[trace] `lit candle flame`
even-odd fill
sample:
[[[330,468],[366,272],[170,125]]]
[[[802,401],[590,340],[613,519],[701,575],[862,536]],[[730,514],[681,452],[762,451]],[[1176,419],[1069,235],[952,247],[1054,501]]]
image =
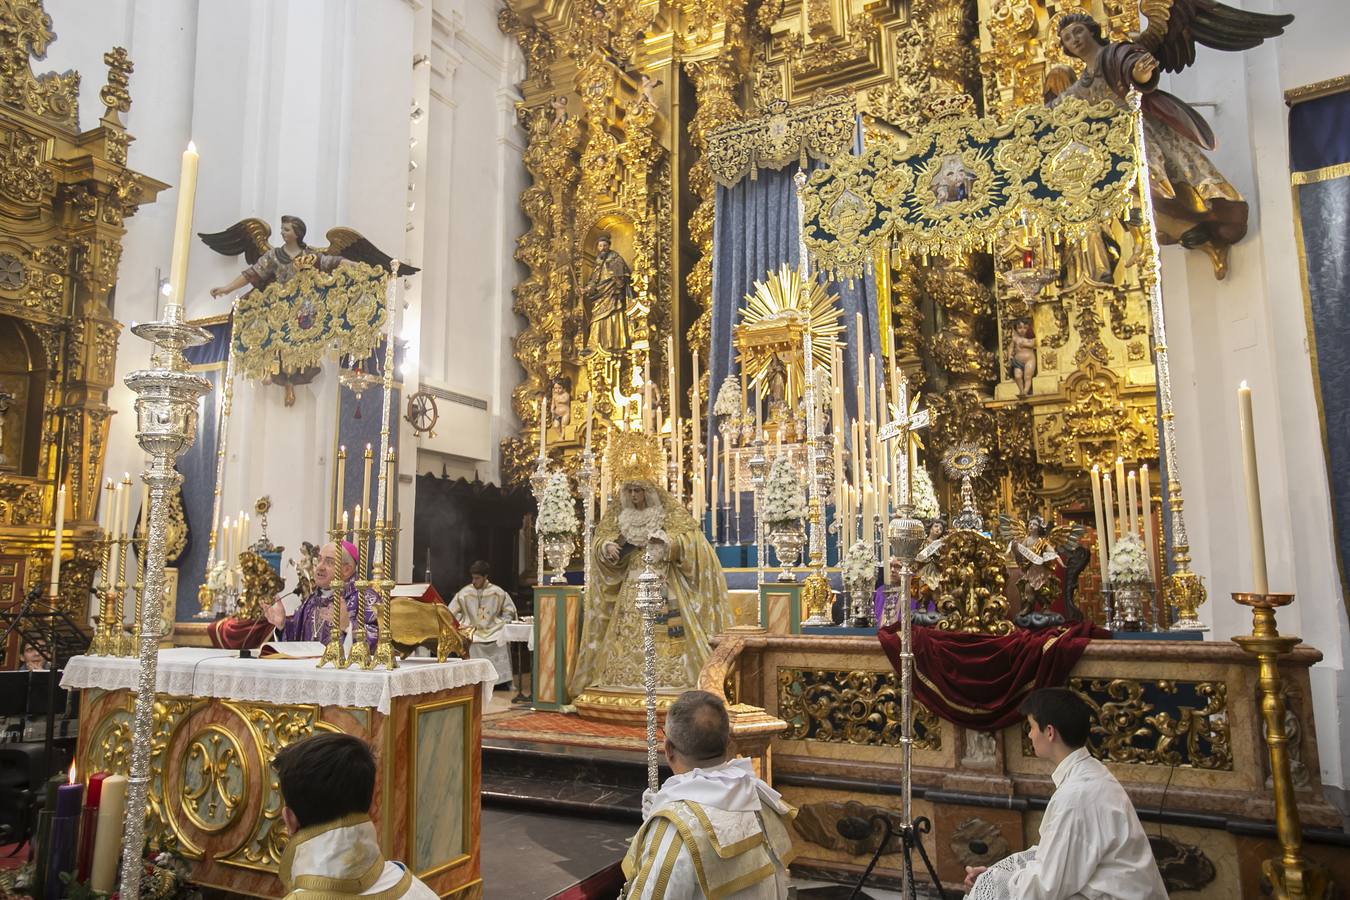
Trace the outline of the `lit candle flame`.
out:
[[[68,771],[68,784],[77,784],[77,769],[75,761],[73,759]]]

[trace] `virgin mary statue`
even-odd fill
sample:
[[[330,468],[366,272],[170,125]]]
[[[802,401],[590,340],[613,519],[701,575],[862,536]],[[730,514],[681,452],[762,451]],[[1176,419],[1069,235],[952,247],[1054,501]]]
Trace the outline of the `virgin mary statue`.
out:
[[[713,549],[690,514],[661,485],[661,456],[656,437],[637,431],[613,431],[605,459],[618,494],[597,526],[590,551],[592,555],[591,580],[586,586],[581,647],[568,688],[581,715],[612,720],[640,720],[645,714],[643,623],[637,605],[638,576],[645,570],[644,556],[650,551],[653,568],[664,583],[665,605],[655,624],[657,705],[664,708],[682,692],[696,686],[698,675],[709,654],[709,639],[730,623],[728,592],[723,572]]]

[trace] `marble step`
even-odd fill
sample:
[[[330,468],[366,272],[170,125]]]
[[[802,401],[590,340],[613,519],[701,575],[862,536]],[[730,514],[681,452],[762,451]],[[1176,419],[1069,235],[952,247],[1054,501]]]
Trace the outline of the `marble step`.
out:
[[[646,785],[646,758],[644,753],[608,750],[524,741],[490,739],[483,742],[482,802],[485,807],[511,808],[589,816],[616,821],[639,823],[642,792]],[[662,765],[661,778],[669,777],[670,771]]]

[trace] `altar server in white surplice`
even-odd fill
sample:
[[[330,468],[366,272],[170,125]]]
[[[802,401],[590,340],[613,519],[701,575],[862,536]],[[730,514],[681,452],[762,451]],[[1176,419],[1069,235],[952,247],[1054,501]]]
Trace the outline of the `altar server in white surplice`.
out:
[[[492,662],[497,672],[498,685],[511,683],[512,671],[504,629],[505,625],[518,617],[512,598],[501,588],[491,583],[488,578],[490,567],[486,561],[478,560],[470,566],[471,583],[460,590],[451,600],[450,610],[460,624],[473,630],[469,658],[482,658]]]
[[[374,756],[366,742],[347,734],[321,733],[291,743],[278,752],[273,763],[283,804],[281,815],[290,836],[277,870],[287,900],[434,900],[438,896],[403,863],[384,860],[375,828],[369,816],[377,774]]]
[[[1165,900],[1168,896],[1146,835],[1128,795],[1105,766],[1089,755],[1086,745],[1091,716],[1087,704],[1066,688],[1050,688],[1033,692],[1019,709],[1027,717],[1031,740],[1037,756],[1057,764],[1051,775],[1055,788],[1042,820],[1038,845],[1010,856],[989,867],[967,867],[968,900]]]
[[[748,759],[729,759],[730,723],[723,700],[710,693],[696,690],[683,693],[667,710],[665,753],[674,773],[655,794],[644,792],[644,822],[622,863],[627,882],[623,896],[629,900],[693,900],[712,897],[721,900],[779,900],[788,896],[788,865],[792,858],[790,824],[796,812],[779,794],[756,776]]]

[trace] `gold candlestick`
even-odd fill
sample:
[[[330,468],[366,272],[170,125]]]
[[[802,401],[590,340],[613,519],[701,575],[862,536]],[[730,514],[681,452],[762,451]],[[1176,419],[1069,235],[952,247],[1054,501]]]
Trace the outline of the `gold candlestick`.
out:
[[[367,607],[366,592],[372,584],[369,555],[369,543],[372,531],[370,512],[368,508],[360,512],[360,524],[357,529],[359,561],[355,586],[357,593],[357,604],[350,624],[351,648],[343,667],[354,666],[368,670],[373,664],[366,633],[365,620]]]
[[[1264,860],[1262,867],[1263,873],[1272,885],[1276,898],[1323,898],[1327,893],[1329,878],[1326,869],[1303,856],[1301,850],[1301,827],[1291,774],[1288,747],[1289,737],[1285,724],[1286,709],[1278,664],[1279,658],[1291,652],[1301,641],[1299,637],[1279,635],[1276,625],[1275,609],[1292,603],[1294,594],[1232,593],[1233,601],[1252,608],[1253,634],[1231,638],[1246,652],[1258,659],[1261,696],[1261,708],[1270,763],[1275,809],[1276,834],[1282,850],[1280,857]]]
[[[390,616],[391,593],[396,581],[386,575],[391,572],[393,555],[390,545],[397,531],[387,519],[376,528],[376,539],[381,542],[383,549],[383,559],[376,562],[377,618],[377,643],[371,662],[373,666],[392,671],[398,666],[393,650]]]
[[[316,666],[321,668],[330,663],[337,668],[345,668],[348,664],[342,653],[341,610],[341,605],[343,601],[340,592],[335,592],[330,611],[330,633],[324,651]]]

